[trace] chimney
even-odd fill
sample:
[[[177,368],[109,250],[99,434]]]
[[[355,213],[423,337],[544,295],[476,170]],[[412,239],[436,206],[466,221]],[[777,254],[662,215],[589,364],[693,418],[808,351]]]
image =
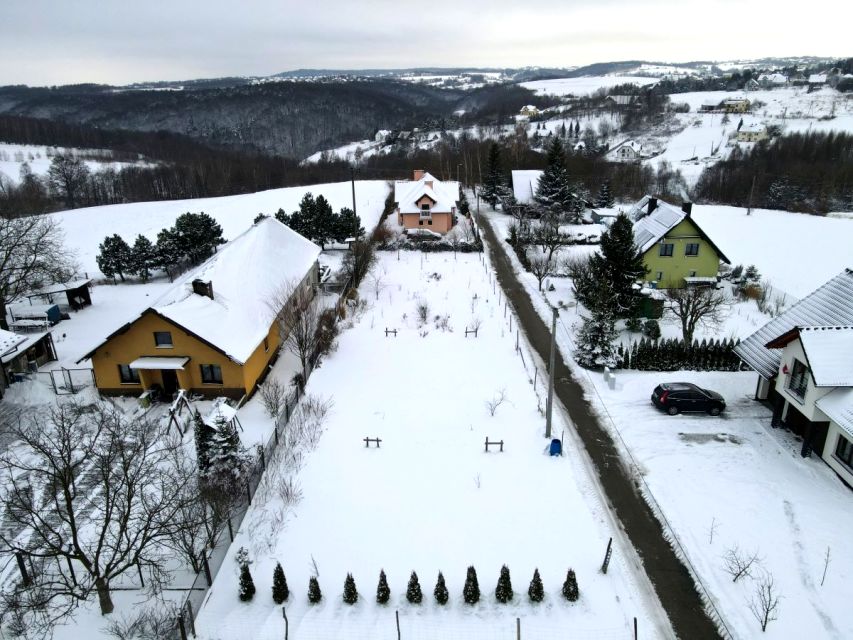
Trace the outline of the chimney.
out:
[[[414,170],[414,181],[418,181],[424,177],[425,171],[421,169],[417,169],[419,170]]]
[[[692,212],[692,202],[683,202],[681,207],[683,212],[685,213],[686,217],[690,217]]]
[[[195,294],[208,297],[212,300],[214,299],[212,284],[212,281],[208,281],[206,282],[200,279],[196,279],[192,281],[192,287]]]
[[[650,214],[657,208],[657,204],[658,204],[657,198],[649,198],[648,202],[647,213]]]
[[[425,181],[425,185],[430,188],[433,188],[433,181]]]

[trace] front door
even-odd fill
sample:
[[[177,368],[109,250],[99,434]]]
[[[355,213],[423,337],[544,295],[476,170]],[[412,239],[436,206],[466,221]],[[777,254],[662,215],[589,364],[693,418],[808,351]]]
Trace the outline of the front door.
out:
[[[178,388],[178,383],[176,371],[169,369],[161,370],[162,383],[164,392],[168,397],[172,397]]]

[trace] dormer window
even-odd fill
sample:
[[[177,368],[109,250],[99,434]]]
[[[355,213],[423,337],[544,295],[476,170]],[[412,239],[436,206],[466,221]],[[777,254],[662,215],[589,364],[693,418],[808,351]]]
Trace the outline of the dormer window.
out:
[[[431,214],[430,208],[430,204],[428,203],[422,203],[421,206],[420,216],[423,217],[429,217]]]

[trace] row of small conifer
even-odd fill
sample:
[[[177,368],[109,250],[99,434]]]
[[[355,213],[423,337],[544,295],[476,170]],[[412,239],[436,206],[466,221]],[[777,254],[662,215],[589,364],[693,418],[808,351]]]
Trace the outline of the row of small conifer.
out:
[[[290,594],[285,575],[280,563],[276,564],[273,575],[272,597],[275,602],[281,604],[289,599]],[[474,566],[469,566],[463,590],[463,598],[465,603],[473,605],[480,601],[481,594],[477,574]],[[495,597],[498,602],[505,603],[513,601],[514,593],[508,567],[503,564],[495,590]],[[255,588],[248,564],[242,564],[241,569],[239,598],[243,601],[251,600],[255,592]],[[569,568],[561,591],[566,600],[574,602],[579,599],[579,591],[575,572]],[[423,594],[417,574],[413,571],[408,582],[406,598],[409,603],[420,604],[423,600]],[[531,602],[541,602],[544,598],[544,587],[537,567],[534,573],[528,589],[528,596]],[[360,597],[352,574],[348,573],[344,582],[343,601],[348,604],[355,604]],[[384,570],[380,570],[375,600],[380,604],[388,604],[391,593]],[[446,605],[450,597],[443,574],[439,572],[433,595],[438,605]],[[312,604],[320,602],[323,596],[317,578],[313,576],[309,579],[308,599]]]

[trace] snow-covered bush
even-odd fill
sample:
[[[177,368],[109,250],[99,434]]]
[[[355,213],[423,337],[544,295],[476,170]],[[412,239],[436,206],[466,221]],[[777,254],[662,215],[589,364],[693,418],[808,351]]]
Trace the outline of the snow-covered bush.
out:
[[[416,572],[413,571],[410,577],[409,584],[408,582],[406,597],[408,601],[413,604],[419,604],[422,602],[423,596],[422,592]]]
[[[496,600],[501,603],[506,603],[514,598],[514,593],[512,587],[509,569],[506,565],[503,565],[501,569],[495,592]]]

